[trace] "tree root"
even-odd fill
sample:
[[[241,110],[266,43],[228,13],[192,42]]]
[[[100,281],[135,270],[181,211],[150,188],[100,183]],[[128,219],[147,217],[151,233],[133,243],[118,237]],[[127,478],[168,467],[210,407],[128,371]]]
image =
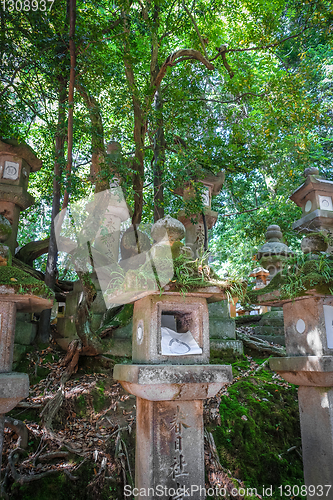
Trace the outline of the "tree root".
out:
[[[76,339],[69,344],[67,352],[60,364],[61,367],[66,367],[60,379],[60,386],[57,392],[52,399],[49,400],[40,414],[43,424],[46,429],[52,429],[52,422],[55,416],[59,411],[62,405],[65,395],[64,389],[67,381],[70,379],[71,375],[77,371],[78,367],[78,362],[82,348],[82,344],[80,340]]]
[[[5,420],[5,427],[9,428],[13,430],[14,430],[18,437],[17,446],[19,448],[25,449],[27,447],[28,443],[28,430],[25,424],[20,420],[14,419],[6,415]]]
[[[273,345],[268,342],[257,337],[253,335],[247,335],[238,331],[237,332],[237,338],[243,341],[245,345],[249,348],[262,352],[268,353],[270,355],[280,356],[282,357],[286,356],[286,351],[284,347],[278,347],[277,345]]]
[[[75,480],[79,478],[72,476],[69,470],[65,468],[62,468],[61,471],[57,469],[51,469],[47,471],[35,474],[20,474],[17,470],[15,466],[17,462],[20,455],[26,451],[19,447],[13,450],[12,450],[8,457],[8,464],[12,477],[14,481],[22,485],[23,484],[29,483],[33,481],[37,481],[48,476],[61,472],[65,473],[70,479]]]

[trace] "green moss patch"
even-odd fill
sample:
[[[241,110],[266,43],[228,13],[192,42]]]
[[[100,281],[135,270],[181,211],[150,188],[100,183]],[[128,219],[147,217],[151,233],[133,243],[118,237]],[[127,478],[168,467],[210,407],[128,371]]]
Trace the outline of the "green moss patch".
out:
[[[262,485],[272,485],[276,492],[279,485],[289,484],[302,486],[303,480],[302,460],[300,456],[301,437],[299,422],[299,416],[296,387],[280,381],[276,383],[272,378],[273,372],[264,369],[257,375],[248,375],[240,379],[240,372],[248,367],[248,362],[244,361],[233,364],[234,376],[239,378],[228,389],[228,394],[222,396],[220,408],[221,425],[216,428],[214,436],[222,466],[228,468],[243,481],[248,487],[258,488],[258,492],[262,492]]]
[[[30,294],[40,296],[46,298],[53,298],[54,294],[42,281],[38,280],[22,270],[15,267],[9,266],[0,267],[0,285],[8,285],[15,290],[16,294]]]

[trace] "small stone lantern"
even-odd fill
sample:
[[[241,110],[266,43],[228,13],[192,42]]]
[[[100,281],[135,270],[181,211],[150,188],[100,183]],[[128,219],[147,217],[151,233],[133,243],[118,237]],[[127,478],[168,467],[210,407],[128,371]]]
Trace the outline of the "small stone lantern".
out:
[[[186,235],[185,237],[186,245],[192,249],[195,257],[197,257],[204,246],[205,233],[204,222],[202,214],[186,215],[184,209],[178,213],[178,220],[182,222],[186,229]],[[202,196],[202,200],[204,207],[203,211],[207,228],[207,230],[212,228],[217,221],[218,213],[210,209],[212,197],[216,195],[221,191],[225,178],[225,172],[221,171],[218,175],[208,175],[203,179],[199,181],[203,184],[204,188]],[[175,189],[175,193],[181,195],[185,201],[195,197],[195,191],[192,184],[188,184],[183,188]],[[193,224],[192,220],[196,221]]]
[[[209,322],[207,300],[217,301],[226,298],[218,287],[208,287],[186,293],[175,292],[170,285],[164,288],[164,292],[148,293],[134,302],[132,365],[115,365],[113,377],[119,381],[126,390],[136,396],[137,417],[135,486],[139,489],[141,497],[147,500],[186,498],[185,490],[192,492],[189,496],[195,499],[204,498],[200,493],[205,486],[203,408],[203,400],[216,394],[224,384],[231,383],[232,375],[231,366],[209,365]],[[161,246],[166,245],[166,238],[159,239],[166,228],[172,246],[185,230],[180,228],[168,218],[155,226],[152,231],[154,239],[159,241]],[[156,255],[161,254],[158,246]]]
[[[254,286],[253,290],[257,290],[265,287],[267,283],[267,280],[270,274],[268,270],[263,268],[264,267],[256,267],[249,275],[249,277],[253,277],[256,278],[255,288]]]
[[[303,213],[301,218],[293,223],[293,229],[301,233],[305,233],[305,238],[302,240],[301,247],[304,253],[319,253],[325,251],[333,254],[333,244],[325,241],[323,234],[328,236],[333,230],[333,182],[320,177],[318,168],[307,168],[304,172],[306,180],[289,198],[302,208]]]
[[[30,147],[24,143],[19,143],[14,140],[5,142],[0,139],[0,212],[10,223],[12,227],[12,232],[6,243],[13,254],[16,246],[16,241],[20,211],[26,209],[34,203],[34,199],[27,191],[30,172],[38,171],[41,167],[42,163],[35,155]]]
[[[280,227],[277,225],[270,225],[267,229],[265,236],[266,242],[258,251],[257,255],[257,259],[263,267],[269,271],[269,280],[271,280],[277,273],[281,271],[284,262],[289,256],[293,255],[293,253],[286,244],[282,243],[282,233]]]

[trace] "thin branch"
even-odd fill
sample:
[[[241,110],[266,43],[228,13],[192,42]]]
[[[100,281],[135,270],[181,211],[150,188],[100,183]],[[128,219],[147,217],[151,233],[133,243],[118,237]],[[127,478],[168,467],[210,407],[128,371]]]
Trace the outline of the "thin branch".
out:
[[[188,99],[188,101],[196,102],[199,101],[206,101],[220,103],[224,104],[228,104],[236,102],[241,100],[242,98],[247,96],[262,97],[266,95],[266,93],[258,94],[256,94],[252,92],[248,92],[243,94],[242,94],[234,99],[233,100],[225,101],[214,99],[206,98]]]
[[[228,214],[224,214],[220,216],[225,217],[226,217],[234,215],[239,215],[245,213],[252,212],[258,210],[260,210],[262,208],[266,208],[266,206],[262,206],[264,207],[259,207],[247,210],[245,210],[241,212],[236,212]]]
[[[24,63],[16,68],[9,83],[0,93],[0,97],[6,92],[8,88],[10,88],[13,84],[17,74],[21,69],[27,65],[27,62]]]
[[[185,4],[184,0],[183,3],[183,7],[186,12],[191,20],[195,30],[197,34],[201,44],[203,48],[204,54],[206,58],[207,60],[208,58],[208,57],[206,49],[205,44],[201,35],[197,24],[194,17],[189,10]]]
[[[225,45],[215,49],[219,52],[218,53],[215,57],[209,60],[211,62],[215,60],[220,56],[222,56],[226,53],[241,52],[257,50],[264,50],[275,47],[283,43],[288,40],[295,38],[299,36],[305,31],[310,28],[309,26],[305,26],[300,32],[294,35],[291,35],[279,41],[275,42],[271,44],[260,46],[251,47],[243,48],[228,49]]]
[[[204,57],[202,53],[196,50],[192,49],[182,49],[175,52],[168,57],[163,64],[155,80],[153,85],[154,91],[152,97],[152,99],[155,93],[155,89],[158,88],[167,71],[168,66],[173,66],[181,62],[185,58],[199,61],[206,66],[206,68],[212,71],[215,69],[214,65],[210,61]]]

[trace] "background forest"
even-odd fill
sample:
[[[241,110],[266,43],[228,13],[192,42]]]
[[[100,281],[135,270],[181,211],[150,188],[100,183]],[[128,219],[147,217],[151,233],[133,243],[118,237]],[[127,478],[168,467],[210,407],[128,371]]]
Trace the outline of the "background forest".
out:
[[[209,235],[210,261],[221,276],[246,277],[256,265],[252,259],[270,224],[280,224],[285,240],[292,250],[298,250],[300,238],[292,229],[292,224],[302,213],[288,198],[303,182],[303,169],[315,166],[328,179],[333,180],[332,106],[333,102],[333,6],[329,0],[20,0],[2,0],[0,8],[0,138],[5,141],[26,141],[44,163],[42,169],[31,175],[28,189],[37,202],[21,214],[18,241],[21,261],[45,272],[45,283],[53,289],[62,281],[64,295],[79,277],[66,267],[66,254],[58,254],[52,222],[62,209],[108,188],[116,172],[130,208],[133,224],[150,224],[169,214],[175,217],[181,208],[191,214],[203,211],[200,183],[207,171],[217,175],[224,168],[227,177],[221,193],[213,199],[212,208],[220,215]],[[65,356],[49,341],[50,311],[41,313],[38,339],[48,343],[30,346],[18,369],[30,375],[30,397],[10,414],[25,428],[26,450],[22,452],[7,428],[7,459],[2,487],[10,499],[60,500],[70,498],[84,500],[121,498],[123,485],[133,482],[135,411],[134,400],[112,378],[112,365],[123,360],[94,356],[103,352],[98,332],[84,348],[77,340]],[[206,444],[217,442],[206,453],[207,480],[218,477],[248,486],[303,484],[301,447],[296,388],[268,370],[268,364],[250,351],[233,359],[222,359],[212,353],[212,363],[233,363],[234,382],[218,396],[205,401]],[[192,182],[197,196],[187,203],[175,192],[187,182]],[[90,321],[89,308],[94,299],[87,293],[87,306],[76,331],[82,341],[85,320]],[[120,312],[128,323],[132,312],[131,305]],[[68,465],[54,465],[54,453]],[[122,154],[109,146],[119,142]]]
[[[50,235],[51,219],[61,207],[88,195],[95,188],[97,192],[106,188],[113,161],[106,152],[106,143],[113,139],[121,144],[123,156],[117,165],[135,221],[151,222],[167,214],[175,216],[183,201],[173,191],[187,180],[199,178],[202,165],[215,173],[226,169],[226,182],[220,195],[214,199],[213,208],[221,214],[210,236],[211,259],[221,272],[246,274],[250,270],[254,248],[263,242],[266,227],[274,222],[280,224],[287,243],[293,248],[298,240],[290,227],[300,211],[287,197],[301,184],[304,167],[318,166],[321,172],[332,180],[332,80],[333,76],[332,35],[333,10],[330,1],[241,0],[215,1],[67,1],[47,2],[46,11],[20,8],[20,4],[3,3],[0,11],[1,21],[0,134],[5,140],[14,138],[28,142],[43,161],[43,167],[30,182],[29,190],[36,197],[36,204],[22,214],[19,235],[20,247],[32,240],[43,240]],[[47,255],[42,255],[34,264],[45,272]],[[90,174],[91,163],[96,174],[93,180]],[[65,271],[59,261],[60,278]],[[196,205],[200,208],[199,192]]]

